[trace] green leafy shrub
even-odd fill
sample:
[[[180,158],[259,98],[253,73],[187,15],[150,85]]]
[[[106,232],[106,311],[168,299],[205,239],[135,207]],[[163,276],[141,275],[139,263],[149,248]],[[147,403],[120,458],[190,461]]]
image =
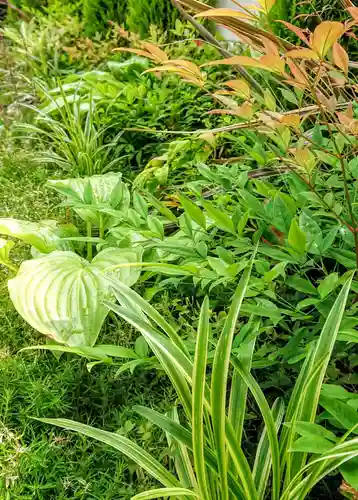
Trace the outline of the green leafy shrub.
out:
[[[129,31],[139,34],[143,39],[149,34],[151,25],[154,25],[162,31],[168,30],[174,27],[175,21],[178,17],[177,10],[173,7],[172,3],[166,0],[161,0],[157,1],[153,0],[127,0],[127,11],[125,21]]]

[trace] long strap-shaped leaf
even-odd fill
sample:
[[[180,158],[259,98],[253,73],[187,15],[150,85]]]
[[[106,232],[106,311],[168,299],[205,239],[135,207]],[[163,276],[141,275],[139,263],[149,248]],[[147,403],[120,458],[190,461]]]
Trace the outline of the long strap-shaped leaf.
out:
[[[172,435],[177,440],[183,443],[189,449],[193,450],[193,442],[192,433],[178,423],[154,410],[140,406],[135,406],[134,410],[138,413],[152,422],[159,427]],[[241,500],[248,500],[241,486],[234,477],[233,474],[229,473],[228,480],[229,488],[234,498]],[[204,456],[205,462],[210,469],[217,475],[219,474],[217,460],[215,455],[208,447],[204,447]]]
[[[266,490],[267,489],[269,476],[271,469],[272,460],[270,448],[270,443],[267,434],[266,428],[265,426],[259,441],[256,453],[253,471],[254,480],[258,491],[259,499],[264,500]],[[275,400],[271,410],[275,422],[277,434],[278,433],[282,423],[285,409],[283,400],[279,398]]]
[[[237,437],[238,445],[241,445],[244,423],[245,414],[247,406],[246,402],[247,398],[247,386],[239,375],[237,371],[235,371],[232,379],[232,383],[230,392],[229,415],[229,420],[233,427]],[[238,358],[244,368],[245,368],[248,374],[251,370],[252,359],[255,345],[255,340],[253,340],[243,345],[242,344]],[[253,331],[257,331],[260,324],[260,318],[253,318],[250,320],[251,330]]]
[[[148,453],[136,444],[127,438],[114,433],[102,430],[80,423],[66,419],[46,419],[40,418],[36,420],[70,430],[75,431],[109,445],[123,453],[144,469],[153,477],[166,487],[180,487],[178,480],[155,459]]]
[[[144,299],[140,295],[120,281],[111,277],[106,277],[111,285],[118,301],[121,302],[124,300],[126,304],[130,301],[134,305],[142,311],[158,325],[174,343],[180,349],[188,356],[188,352],[183,341],[171,324],[168,323],[155,308]]]
[[[194,362],[192,396],[192,426],[193,452],[195,469],[200,493],[201,497],[205,500],[210,498],[207,485],[208,485],[204,455],[204,441],[205,437],[204,428],[204,398],[206,374],[207,352],[209,332],[209,300],[206,296],[202,305],[199,319],[198,332]]]
[[[300,421],[314,422],[316,414],[322,385],[327,368],[337,336],[346,305],[353,276],[352,272],[342,288],[326,320],[317,343],[313,356],[312,365],[313,370],[317,364],[321,362],[322,364],[320,369],[311,382],[306,392],[305,397],[301,404],[302,411],[300,417]],[[306,459],[306,454],[302,453],[295,453],[292,463],[292,475],[294,475],[304,466]]]
[[[232,357],[230,361],[248,386],[251,392],[254,397],[262,415],[265,425],[270,448],[272,463],[272,500],[278,500],[280,489],[281,471],[279,447],[275,421],[268,403],[259,385],[251,374],[247,374],[241,364],[236,358]]]
[[[310,490],[324,477],[332,471],[336,469],[342,464],[355,457],[358,456],[358,438],[353,439],[339,444],[333,447],[324,453],[319,457],[312,460],[304,467],[297,474],[282,494],[281,500],[295,499],[300,500],[305,499]],[[302,480],[302,474],[307,471],[310,473]],[[325,467],[321,467],[322,463]],[[316,473],[318,470],[319,474]]]
[[[170,433],[166,432],[166,436],[170,449],[173,450],[174,456],[173,455],[176,471],[178,476],[182,487],[194,489],[196,491],[198,490],[196,477],[193,469],[192,460],[187,447],[182,443],[174,438]],[[175,405],[166,415],[170,418],[178,423],[180,423],[177,407]]]
[[[228,491],[227,477],[228,467],[228,459],[225,441],[226,400],[226,396],[231,349],[237,320],[240,310],[248,285],[253,262],[256,253],[256,249],[249,265],[244,271],[236,291],[226,320],[216,348],[213,364],[211,391],[211,399],[213,430],[215,439],[217,457],[221,483],[221,490],[222,500],[229,500]]]
[[[183,488],[162,488],[160,489],[150,490],[139,494],[134,496],[131,500],[149,500],[166,497],[174,497],[189,496],[198,498],[202,498],[198,494],[190,490]]]

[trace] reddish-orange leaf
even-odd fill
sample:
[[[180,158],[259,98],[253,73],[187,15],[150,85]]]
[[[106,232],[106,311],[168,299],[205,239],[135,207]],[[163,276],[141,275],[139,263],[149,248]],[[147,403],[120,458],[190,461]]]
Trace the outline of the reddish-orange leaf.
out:
[[[224,83],[224,85],[228,86],[233,89],[240,95],[244,96],[245,98],[249,98],[250,96],[250,87],[248,83],[244,80],[239,79],[237,80],[231,80]]]
[[[168,58],[167,54],[156,45],[152,43],[148,42],[143,42],[142,46],[149,52],[159,61],[163,61],[163,62],[168,60]]]
[[[286,53],[285,56],[294,59],[305,59],[318,60],[319,58],[318,54],[314,51],[310,49],[306,48],[301,48],[303,49],[294,49]]]
[[[300,117],[298,114],[293,114],[289,115],[284,115],[280,120],[281,123],[291,127],[298,128],[300,125],[301,118]]]
[[[222,17],[226,17],[246,19],[252,19],[252,15],[249,14],[238,10],[227,8],[213,8],[199,13],[194,16],[195,17],[203,17],[207,18]]]
[[[347,10],[355,21],[358,22],[358,7],[350,6],[352,7],[348,7]]]
[[[340,123],[348,127],[349,127],[352,121],[352,118],[345,113],[339,112],[336,113],[339,119]]]
[[[116,48],[112,50],[118,52],[126,52],[133,53],[137,55],[145,57],[155,61],[157,61],[157,57],[148,52],[144,50],[139,49],[125,48]]]
[[[185,60],[181,59],[175,59],[173,60],[169,60],[168,63],[186,69],[198,77],[202,77],[201,72],[198,66],[190,61]]]
[[[299,66],[295,61],[288,60],[287,59],[287,63],[295,80],[302,84],[307,85],[308,81],[308,76],[304,66],[304,61],[301,62]]]
[[[253,114],[253,107],[251,103],[250,102],[246,102],[237,110],[237,114],[241,117],[249,120],[252,118]]]
[[[307,38],[304,32],[304,31],[290,23],[285,21],[280,20],[279,22],[285,25],[288,29],[296,34],[301,40],[307,44],[308,42]]]
[[[237,111],[230,110],[224,109],[216,109],[208,112],[207,114],[216,115],[231,115],[236,116],[238,115]]]
[[[246,56],[235,56],[228,58],[209,62],[202,65],[202,67],[206,66],[215,65],[220,65],[224,64],[229,65],[238,65],[256,68],[266,69],[270,69],[263,64],[259,61],[250,57]]]
[[[347,53],[343,47],[338,43],[333,44],[332,54],[332,58],[335,65],[341,69],[342,69],[345,74],[348,74],[348,70],[349,58]]]
[[[334,95],[332,95],[328,97],[323,94],[320,90],[316,90],[316,95],[321,104],[325,107],[331,112],[333,113],[335,110],[337,106],[337,101]]]
[[[281,73],[282,75],[285,71],[285,60],[280,57],[281,56],[271,55],[265,55],[260,58],[260,62],[263,64],[272,71]]]
[[[351,38],[355,38],[353,39],[358,40],[358,37],[351,31],[347,31],[349,32],[344,33]]]
[[[338,22],[330,21],[324,21],[317,26],[314,31],[311,44],[313,49],[317,52],[322,59],[326,56],[327,53],[343,34],[345,30],[344,24]]]
[[[263,36],[260,36],[261,41],[262,40],[265,50],[266,55],[270,55],[279,56],[279,50],[277,45],[271,40],[270,40]]]

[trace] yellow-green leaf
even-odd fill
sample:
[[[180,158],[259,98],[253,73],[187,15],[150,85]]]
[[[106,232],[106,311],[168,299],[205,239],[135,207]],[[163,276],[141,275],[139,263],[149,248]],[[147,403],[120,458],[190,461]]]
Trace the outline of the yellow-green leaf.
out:
[[[311,45],[313,50],[317,52],[321,58],[325,57],[327,53],[343,34],[345,30],[344,26],[342,23],[330,21],[324,21],[318,25],[315,29],[312,37],[312,41]]]
[[[291,223],[288,235],[288,242],[292,249],[296,252],[300,254],[304,254],[306,246],[306,236],[299,226],[297,220],[293,219]]]

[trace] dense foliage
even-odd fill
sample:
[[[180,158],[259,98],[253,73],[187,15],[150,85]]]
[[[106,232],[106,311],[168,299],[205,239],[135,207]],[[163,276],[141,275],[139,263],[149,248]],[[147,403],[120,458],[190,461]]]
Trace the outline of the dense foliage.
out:
[[[283,2],[263,0],[259,12],[212,9],[195,0],[182,0],[180,4],[196,17],[182,22],[168,1],[156,2],[128,2],[126,18],[135,34],[113,22],[108,31],[100,28],[118,10],[113,2],[87,2],[30,6],[31,20],[13,20],[21,12],[13,11],[3,30],[1,70],[1,168],[3,212],[0,219],[0,260],[3,284],[10,298],[1,298],[1,313],[11,334],[2,331],[0,383],[7,387],[0,404],[1,472],[0,492],[7,498],[128,498],[186,497],[290,500],[333,497],[339,489],[347,498],[358,490],[358,409],[356,392],[358,260],[356,68],[342,44],[356,32],[358,9],[349,5],[342,22],[317,20],[310,32],[293,25]],[[227,50],[205,27],[207,20],[223,23],[243,41]],[[48,430],[47,423],[82,433],[84,441]],[[276,14],[286,12],[278,39],[271,28]],[[74,470],[72,463],[85,464],[82,479]],[[86,26],[101,34],[90,39]],[[98,482],[101,470],[109,472]]]

